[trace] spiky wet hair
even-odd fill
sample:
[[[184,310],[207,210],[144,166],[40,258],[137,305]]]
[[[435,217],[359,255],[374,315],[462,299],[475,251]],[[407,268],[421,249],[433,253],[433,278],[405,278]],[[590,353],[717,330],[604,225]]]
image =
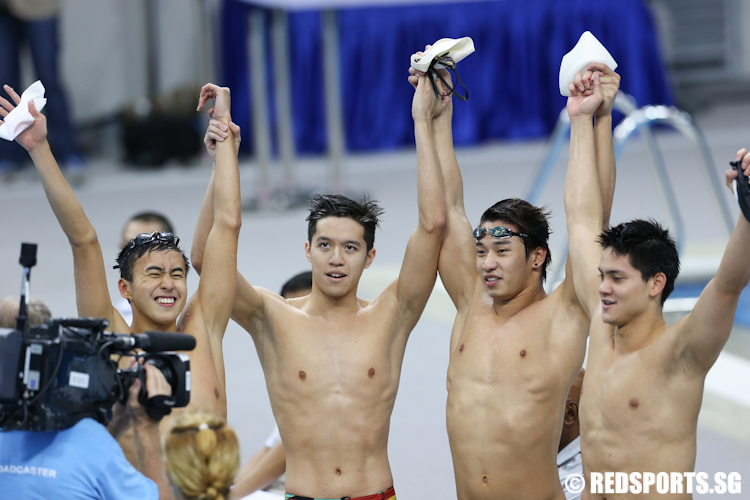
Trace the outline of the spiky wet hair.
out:
[[[490,207],[482,214],[479,224],[480,226],[488,221],[493,222],[497,221],[511,224],[517,227],[519,232],[527,234],[529,236],[522,238],[527,260],[533,250],[540,247],[546,250],[545,260],[541,267],[541,277],[542,283],[546,282],[547,271],[552,259],[548,243],[550,232],[549,219],[552,213],[544,207],[540,208],[532,205],[524,200],[516,198],[503,200]]]
[[[680,271],[680,265],[679,256],[674,239],[670,236],[669,232],[653,219],[646,220],[637,219],[617,225],[605,231],[599,236],[598,241],[604,249],[610,248],[615,255],[628,257],[631,265],[640,272],[644,282],[659,273],[665,273],[666,281],[661,298],[662,306],[674,288],[674,282]]]
[[[135,246],[128,245],[118,254],[117,261],[120,271],[120,277],[128,282],[132,282],[133,278],[133,269],[136,261],[146,253],[175,251],[179,253],[183,260],[185,265],[185,277],[187,277],[190,267],[188,258],[175,242],[168,242],[160,240],[155,240]]]
[[[364,239],[366,243],[368,252],[374,247],[375,229],[379,226],[380,218],[384,212],[380,206],[366,195],[358,202],[342,195],[332,194],[334,195],[316,195],[309,202],[310,213],[306,219],[308,223],[308,241],[312,244],[312,239],[316,231],[318,221],[327,217],[335,217],[350,218],[364,227]]]

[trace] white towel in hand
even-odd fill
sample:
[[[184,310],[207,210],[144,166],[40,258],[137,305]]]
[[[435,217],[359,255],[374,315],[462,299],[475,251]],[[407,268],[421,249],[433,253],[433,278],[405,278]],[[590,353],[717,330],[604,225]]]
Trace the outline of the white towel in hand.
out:
[[[22,93],[20,104],[4,118],[4,122],[0,127],[0,138],[10,141],[14,141],[16,137],[33,124],[34,119],[28,109],[29,101],[33,100],[37,111],[41,111],[46,104],[47,100],[44,96],[45,89],[41,81],[37,81]]]

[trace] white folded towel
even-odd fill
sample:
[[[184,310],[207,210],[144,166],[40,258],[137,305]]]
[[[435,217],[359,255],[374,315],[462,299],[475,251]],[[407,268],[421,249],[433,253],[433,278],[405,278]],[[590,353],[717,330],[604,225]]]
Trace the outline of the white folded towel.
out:
[[[568,83],[574,80],[576,74],[581,73],[592,63],[596,62],[605,64],[613,70],[618,66],[614,59],[604,46],[597,40],[592,33],[586,30],[581,36],[575,47],[567,54],[563,58],[561,64],[559,78],[559,87],[561,95],[565,96],[569,96]]]
[[[29,101],[33,100],[37,111],[41,111],[46,104],[47,100],[44,96],[45,89],[41,81],[37,81],[25,90],[21,96],[21,102],[3,119],[4,123],[0,127],[0,138],[10,141],[14,141],[16,137],[33,124],[34,119],[28,109]]]

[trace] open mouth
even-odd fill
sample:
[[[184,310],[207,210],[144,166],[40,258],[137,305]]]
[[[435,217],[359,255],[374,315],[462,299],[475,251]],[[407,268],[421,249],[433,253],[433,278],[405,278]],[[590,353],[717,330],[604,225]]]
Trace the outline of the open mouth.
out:
[[[615,303],[616,302],[603,299],[602,300],[602,304],[605,309],[615,304]]]
[[[170,307],[174,305],[176,301],[177,300],[173,297],[158,297],[154,300],[161,306],[166,307]]]
[[[346,275],[341,273],[327,273],[326,275],[330,278],[331,278],[335,280],[340,280],[346,277]]]
[[[501,278],[493,276],[486,276],[484,279],[485,283],[488,287],[492,287],[498,284],[501,279]]]

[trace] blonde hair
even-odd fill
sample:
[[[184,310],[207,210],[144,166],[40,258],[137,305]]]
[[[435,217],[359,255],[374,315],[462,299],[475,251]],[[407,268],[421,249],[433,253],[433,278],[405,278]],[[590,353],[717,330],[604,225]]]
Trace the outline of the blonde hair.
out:
[[[184,415],[165,437],[163,447],[167,471],[172,481],[186,500],[225,500],[240,465],[239,446],[236,434],[221,417],[198,413]]]

